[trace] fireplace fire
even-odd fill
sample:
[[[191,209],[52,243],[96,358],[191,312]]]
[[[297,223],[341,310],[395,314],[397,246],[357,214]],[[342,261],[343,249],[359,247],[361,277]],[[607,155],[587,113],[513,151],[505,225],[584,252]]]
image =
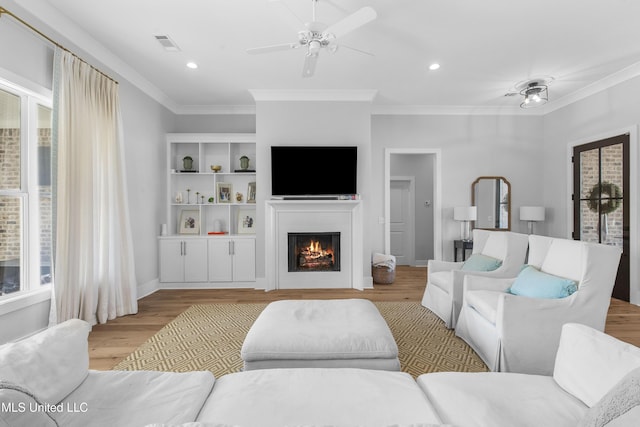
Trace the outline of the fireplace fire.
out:
[[[288,272],[302,271],[306,272],[311,271],[340,271],[340,232],[317,233],[288,233],[288,249],[289,255]]]

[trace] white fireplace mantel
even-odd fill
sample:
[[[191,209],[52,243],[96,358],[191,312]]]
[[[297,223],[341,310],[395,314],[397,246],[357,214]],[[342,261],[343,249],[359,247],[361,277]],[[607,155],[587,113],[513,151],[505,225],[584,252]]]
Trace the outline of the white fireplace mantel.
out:
[[[361,200],[268,200],[266,204],[265,214],[266,236],[266,273],[267,283],[266,290],[285,289],[333,288],[346,288],[363,289],[363,234],[361,204]],[[288,233],[313,232],[336,232],[340,232],[340,262],[341,268],[339,272],[288,272]]]

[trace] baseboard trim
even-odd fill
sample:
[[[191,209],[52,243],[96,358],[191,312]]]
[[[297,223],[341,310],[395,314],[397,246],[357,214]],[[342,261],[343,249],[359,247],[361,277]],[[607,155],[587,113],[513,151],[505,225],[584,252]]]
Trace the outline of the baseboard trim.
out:
[[[137,298],[138,300],[154,293],[160,289],[160,283],[158,277],[137,287],[137,291],[138,295]]]

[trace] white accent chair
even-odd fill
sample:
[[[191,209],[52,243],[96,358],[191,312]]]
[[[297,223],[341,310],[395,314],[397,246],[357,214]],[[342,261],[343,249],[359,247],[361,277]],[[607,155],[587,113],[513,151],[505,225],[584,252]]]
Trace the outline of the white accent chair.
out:
[[[427,283],[422,301],[422,305],[432,311],[445,322],[446,327],[451,329],[455,328],[462,304],[463,298],[463,280],[466,275],[471,274],[489,277],[516,277],[525,262],[528,243],[528,236],[520,233],[474,229],[473,234],[473,249],[472,254],[480,254],[492,257],[502,261],[502,265],[495,270],[486,272],[466,271],[460,270],[465,262],[455,262],[435,260],[428,260]]]
[[[603,332],[621,254],[621,249],[617,247],[572,240],[531,235],[529,239],[529,253],[528,264],[545,273],[575,281],[578,289],[568,297],[553,299],[524,297],[507,292],[516,279],[500,279],[467,275],[464,281],[464,294],[463,305],[455,332],[474,349],[492,371],[548,375],[553,372],[554,360],[560,338],[562,325],[570,322],[583,324]]]

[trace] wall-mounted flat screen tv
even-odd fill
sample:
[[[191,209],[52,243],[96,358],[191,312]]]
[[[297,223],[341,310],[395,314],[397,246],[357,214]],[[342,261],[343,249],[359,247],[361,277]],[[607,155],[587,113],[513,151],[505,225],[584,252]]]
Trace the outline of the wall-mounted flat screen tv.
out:
[[[357,146],[271,146],[271,183],[273,196],[324,196],[357,194]]]

